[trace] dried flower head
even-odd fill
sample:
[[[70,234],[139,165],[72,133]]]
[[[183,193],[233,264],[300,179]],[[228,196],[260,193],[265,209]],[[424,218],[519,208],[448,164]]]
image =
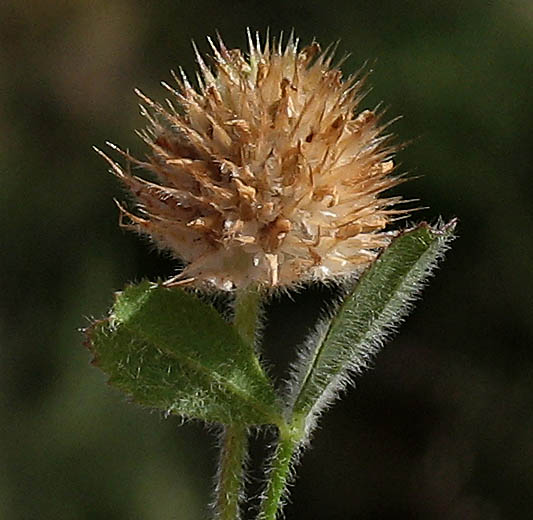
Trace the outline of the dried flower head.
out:
[[[147,161],[140,161],[121,151],[131,162],[155,174],[154,182],[134,176],[109,159],[114,172],[134,195],[136,202],[135,214],[119,206],[128,226],[148,235],[187,264],[183,272],[169,283],[211,284],[221,289],[229,290],[257,283],[266,286],[285,286],[308,280],[323,280],[355,274],[375,259],[380,250],[389,243],[393,233],[385,230],[395,216],[406,211],[390,207],[399,202],[399,197],[380,197],[381,193],[400,182],[398,177],[391,176],[393,148],[376,113],[368,110],[357,113],[356,109],[363,96],[361,88],[365,77],[353,76],[342,82],[340,69],[331,66],[333,52],[322,53],[316,43],[299,50],[297,40],[290,39],[286,45],[249,40],[249,55],[245,56],[238,50],[228,50],[220,40],[217,48],[209,39],[213,50],[213,67],[209,68],[196,50],[200,70],[197,89],[193,88],[183,72],[176,79],[177,89],[167,86],[178,103],[164,107],[138,92],[145,105],[140,108],[150,124],[146,131],[139,133],[152,150]]]

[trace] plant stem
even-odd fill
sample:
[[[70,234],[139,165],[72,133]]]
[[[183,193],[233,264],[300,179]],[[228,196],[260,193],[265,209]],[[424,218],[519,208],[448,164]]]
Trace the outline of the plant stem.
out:
[[[244,480],[244,468],[247,456],[248,445],[246,424],[229,424],[224,426],[217,478],[215,513],[217,520],[238,520],[240,516],[239,508]],[[244,341],[253,347],[254,345],[260,307],[260,295],[256,289],[247,289],[237,293],[235,302],[234,325]]]
[[[236,520],[240,518],[239,505],[244,477],[244,465],[247,454],[247,428],[243,425],[237,424],[235,425],[226,425],[224,428],[219,465],[216,502],[215,507],[217,520]]]
[[[234,315],[233,324],[244,340],[253,347],[255,342],[255,338],[259,315],[261,307],[261,295],[259,291],[253,288],[249,288],[237,292],[234,307]]]
[[[298,440],[286,430],[280,432],[278,442],[269,464],[268,477],[268,482],[262,500],[258,520],[275,520],[278,512],[281,508],[285,490],[291,477],[291,463],[298,447]]]

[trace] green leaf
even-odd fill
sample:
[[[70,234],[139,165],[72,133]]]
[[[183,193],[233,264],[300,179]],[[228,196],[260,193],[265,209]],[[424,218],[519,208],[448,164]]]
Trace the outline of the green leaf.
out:
[[[309,339],[293,369],[289,386],[294,425],[308,437],[323,409],[335,399],[338,394],[350,381],[349,373],[358,372],[368,364],[368,360],[380,349],[386,336],[393,331],[406,315],[418,293],[452,240],[456,222],[434,228],[426,224],[422,224],[396,238],[348,292],[330,320],[321,322]]]
[[[110,384],[122,390],[139,403],[190,418],[197,418],[210,422],[252,424],[281,424],[281,416],[273,388],[262,369],[251,345],[245,342],[232,325],[224,321],[215,309],[192,294],[180,289],[170,289],[144,282],[119,293],[109,318],[95,323],[87,331],[89,348],[94,354],[94,363],[109,375]]]

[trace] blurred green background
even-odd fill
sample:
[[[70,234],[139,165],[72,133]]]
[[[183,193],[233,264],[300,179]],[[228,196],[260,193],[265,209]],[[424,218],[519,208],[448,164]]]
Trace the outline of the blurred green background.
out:
[[[533,254],[533,144],[533,4],[531,0],[323,1],[220,2],[169,0],[44,1],[4,0],[0,5],[0,221],[2,225],[0,344],[0,519],[206,519],[216,456],[216,435],[198,423],[185,424],[128,404],[90,364],[79,328],[106,313],[114,293],[129,281],[171,275],[176,264],[142,240],[119,229],[113,196],[121,196],[121,189],[91,148],[109,139],[142,156],[144,149],[132,130],[143,126],[133,88],[138,87],[157,99],[165,94],[158,82],[180,63],[191,74],[194,69],[191,38],[206,52],[205,36],[220,31],[229,46],[244,46],[246,26],[273,34],[293,28],[305,43],[315,37],[324,44],[340,39],[340,52],[352,52],[343,68],[348,74],[368,60],[374,70],[370,80],[373,90],[362,105],[371,108],[383,99],[390,117],[405,116],[393,126],[400,139],[414,141],[399,157],[402,169],[420,177],[404,187],[403,192],[430,207],[415,218],[460,217],[459,240],[399,335],[377,357],[374,370],[367,372],[326,416],[303,460],[286,512],[289,519],[530,519],[533,508],[533,275],[530,267]],[[267,357],[283,366],[291,357],[290,342],[301,337],[304,320],[315,312],[321,295],[320,290],[271,303]],[[258,472],[254,473],[250,489],[257,491]],[[258,439],[254,458],[261,459]]]

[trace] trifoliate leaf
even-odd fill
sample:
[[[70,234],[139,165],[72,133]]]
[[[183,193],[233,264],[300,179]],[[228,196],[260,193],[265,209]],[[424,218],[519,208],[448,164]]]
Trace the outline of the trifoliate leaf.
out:
[[[321,412],[349,382],[349,374],[360,370],[366,366],[370,357],[376,353],[382,345],[384,339],[403,319],[411,307],[413,301],[454,237],[455,220],[448,224],[433,228],[426,224],[422,224],[396,238],[363,275],[353,288],[349,291],[331,319],[321,322],[310,338],[293,369],[292,379],[289,383],[294,423],[308,436]]]
[[[109,375],[110,384],[122,390],[138,403],[190,418],[202,419],[209,422],[252,424],[281,423],[280,414],[273,388],[262,369],[251,345],[247,345],[232,325],[224,321],[215,309],[195,296],[181,289],[170,289],[144,282],[119,293],[109,318],[95,323],[87,331],[89,349],[94,353],[94,363]]]

